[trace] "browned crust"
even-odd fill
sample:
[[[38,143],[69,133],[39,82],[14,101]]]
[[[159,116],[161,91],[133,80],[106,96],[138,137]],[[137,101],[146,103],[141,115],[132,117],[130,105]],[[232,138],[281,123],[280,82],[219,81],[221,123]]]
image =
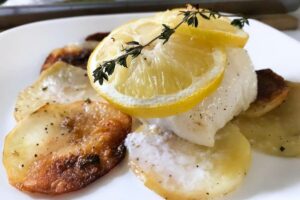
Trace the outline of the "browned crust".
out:
[[[78,46],[72,45],[73,46],[68,46],[61,48],[56,49],[51,52],[47,57],[42,66],[41,71],[42,71],[52,66],[55,62],[60,61],[62,61],[75,66],[80,67],[83,69],[86,69],[88,59],[92,51],[92,49],[90,49],[82,48]]]
[[[256,101],[263,102],[269,102],[277,98],[287,91],[288,87],[283,77],[282,77],[274,72],[270,69],[264,69],[262,70],[258,70],[256,71],[258,83],[258,92]]]
[[[283,77],[282,77],[274,72],[270,69],[264,69],[262,70],[258,70],[256,71],[258,83],[258,91],[256,100],[252,103],[250,107],[244,114],[249,117],[258,117],[272,110],[281,104],[287,97],[289,90],[289,88],[286,83]]]
[[[77,45],[69,45],[71,46],[66,46],[62,48],[58,48],[53,50],[47,57],[44,62],[42,66],[41,71],[45,70],[50,67],[56,62],[58,61],[62,61],[77,67],[81,67],[82,69],[86,69],[88,59],[93,50],[88,48],[83,48]],[[85,41],[94,41],[99,42],[104,39],[108,34],[109,36],[109,32],[99,32],[89,35],[85,38]]]
[[[105,37],[109,35],[109,32],[96,32],[98,33],[94,33],[90,35],[89,35],[84,39],[87,41],[98,41],[98,42],[102,41]]]
[[[62,130],[67,131],[66,137],[70,137],[68,145],[66,144],[69,148],[69,152],[62,153],[58,150],[50,153],[35,161],[29,170],[24,181],[14,185],[21,190],[49,194],[61,194],[81,189],[107,173],[123,159],[125,154],[125,150],[124,141],[131,128],[131,117],[122,113],[106,103],[84,102],[80,101],[72,104],[65,109],[61,114],[65,116],[60,125]],[[55,106],[50,104],[39,109],[42,112],[46,111],[51,112],[51,106]],[[93,112],[84,112],[92,108]]]

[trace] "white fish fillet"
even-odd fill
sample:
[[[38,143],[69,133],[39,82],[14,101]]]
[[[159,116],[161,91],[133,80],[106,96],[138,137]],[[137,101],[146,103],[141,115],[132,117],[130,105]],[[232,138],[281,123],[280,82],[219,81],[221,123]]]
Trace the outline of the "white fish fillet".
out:
[[[207,97],[191,110],[182,114],[165,118],[159,118],[142,120],[154,124],[155,124],[164,129],[173,131],[176,135],[193,143],[201,145],[210,146],[214,146],[214,137],[216,132],[235,116],[248,108],[251,102],[255,100],[257,93],[257,78],[251,61],[247,53],[244,49],[232,48],[227,50],[228,61],[228,65],[225,71],[224,77],[222,82],[218,89],[214,93]]]

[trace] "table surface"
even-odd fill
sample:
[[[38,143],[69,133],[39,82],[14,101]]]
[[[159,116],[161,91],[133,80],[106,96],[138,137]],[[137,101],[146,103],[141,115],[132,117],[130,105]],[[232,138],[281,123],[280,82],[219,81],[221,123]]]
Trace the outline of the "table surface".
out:
[[[298,10],[290,14],[298,18],[298,29],[296,30],[282,31],[285,33],[295,39],[299,41],[300,43],[300,7]]]
[[[292,30],[282,31],[291,37],[299,41],[300,43],[300,8],[296,11],[291,13],[289,13],[297,18],[298,18],[298,29],[296,30]],[[8,5],[25,4],[32,4],[33,2],[37,4],[45,3],[45,0],[10,0],[6,2],[2,5],[10,6]],[[61,2],[64,0],[47,0],[48,4],[50,2]],[[4,30],[0,30],[0,32],[2,31]]]

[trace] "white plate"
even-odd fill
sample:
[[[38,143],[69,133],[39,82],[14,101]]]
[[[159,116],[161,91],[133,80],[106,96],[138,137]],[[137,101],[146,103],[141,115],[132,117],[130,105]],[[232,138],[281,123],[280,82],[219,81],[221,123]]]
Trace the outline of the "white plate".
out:
[[[15,123],[13,116],[13,109],[18,92],[33,82],[38,77],[41,65],[47,55],[52,49],[63,46],[66,44],[82,41],[86,35],[100,31],[108,31],[119,25],[132,19],[148,15],[144,14],[131,14],[96,16],[80,17],[53,20],[35,23],[23,26],[6,31],[0,34],[0,117],[1,151],[3,147],[4,136],[14,127]],[[249,199],[271,200],[280,199],[299,200],[300,196],[300,158],[289,159],[269,156],[258,153],[254,153],[253,158],[253,163],[249,173],[241,187],[236,191],[225,198],[234,200]],[[245,27],[250,35],[250,39],[246,47],[247,48],[255,66],[258,68],[271,68],[289,80],[300,81],[300,43],[292,39],[280,32],[259,22],[251,20],[250,27]],[[109,174],[82,190],[65,195],[55,197],[55,199],[94,199],[117,200],[148,200],[161,199],[158,195],[147,189],[128,169],[126,161],[123,161],[121,165],[112,170]],[[30,195],[21,192],[9,185],[3,165],[0,163],[0,199],[16,199],[20,200],[33,198],[44,199],[51,198],[43,195]],[[295,123],[300,123],[300,119],[295,119]],[[2,161],[2,152],[0,158]]]

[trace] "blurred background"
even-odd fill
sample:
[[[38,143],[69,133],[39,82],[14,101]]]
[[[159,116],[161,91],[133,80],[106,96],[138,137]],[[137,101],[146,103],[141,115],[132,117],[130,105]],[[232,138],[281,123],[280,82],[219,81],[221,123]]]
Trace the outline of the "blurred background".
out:
[[[13,27],[31,22],[49,19],[76,16],[89,15],[108,14],[113,13],[146,12],[164,10],[168,8],[172,8],[185,5],[186,3],[198,4],[202,7],[218,11],[242,14],[250,18],[255,18],[276,28],[283,31],[300,42],[300,31],[299,27],[300,17],[300,0],[197,0],[199,1],[191,0],[187,1],[183,0],[0,0],[0,31],[6,30]]]

